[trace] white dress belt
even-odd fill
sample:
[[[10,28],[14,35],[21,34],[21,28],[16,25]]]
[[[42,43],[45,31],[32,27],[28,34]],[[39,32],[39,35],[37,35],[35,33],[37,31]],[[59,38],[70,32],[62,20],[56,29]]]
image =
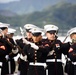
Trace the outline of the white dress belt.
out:
[[[76,62],[72,62],[73,65],[76,65]]]
[[[47,59],[46,62],[53,62],[57,61],[58,62],[62,62],[62,60],[60,59]]]
[[[37,62],[33,63],[35,62],[30,62],[29,65],[38,66],[43,66],[45,69],[47,67],[46,63],[39,63]]]
[[[4,63],[0,62],[0,66],[2,66],[2,64]]]

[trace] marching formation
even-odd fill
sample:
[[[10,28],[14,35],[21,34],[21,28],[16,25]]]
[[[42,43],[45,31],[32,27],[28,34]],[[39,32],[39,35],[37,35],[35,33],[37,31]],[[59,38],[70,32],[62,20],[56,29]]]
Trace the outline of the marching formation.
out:
[[[23,30],[20,26],[20,28],[22,36],[22,38],[18,39],[13,39],[14,34],[16,31],[15,29],[11,28],[9,28],[9,24],[4,23],[0,22],[0,75],[72,75],[76,75],[76,27],[75,27],[71,29],[67,32],[67,37],[68,35],[71,39],[71,42],[66,42],[66,44],[64,40],[64,42],[60,42],[62,41],[58,39],[58,34],[57,36],[59,28],[55,25],[50,24],[44,25],[44,29],[40,28],[33,24],[25,24],[24,26],[25,32]],[[64,68],[63,67],[64,64],[62,62],[62,55],[63,53],[66,59],[66,64]],[[43,38],[43,35],[47,36],[45,37],[47,38]],[[26,34],[25,36],[24,33]],[[16,59],[14,58],[17,57]],[[65,71],[65,74],[64,73]]]

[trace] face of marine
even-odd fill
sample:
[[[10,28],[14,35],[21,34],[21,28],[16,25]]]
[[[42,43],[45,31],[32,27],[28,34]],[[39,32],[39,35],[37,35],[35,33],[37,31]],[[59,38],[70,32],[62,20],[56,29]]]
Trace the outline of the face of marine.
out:
[[[76,43],[76,33],[74,33],[70,35],[70,39],[71,38],[73,43]]]
[[[26,35],[28,39],[32,38],[32,33],[30,32],[26,32]]]
[[[6,36],[8,32],[8,28],[7,28],[3,30],[2,33]]]
[[[33,42],[36,43],[40,41],[41,41],[42,37],[41,35],[37,36],[34,36],[32,35]]]
[[[56,39],[56,37],[55,33],[48,33],[47,31],[46,35],[48,39],[48,40],[52,41]]]
[[[7,37],[12,38],[14,35],[14,33],[9,33],[11,34],[7,34]]]

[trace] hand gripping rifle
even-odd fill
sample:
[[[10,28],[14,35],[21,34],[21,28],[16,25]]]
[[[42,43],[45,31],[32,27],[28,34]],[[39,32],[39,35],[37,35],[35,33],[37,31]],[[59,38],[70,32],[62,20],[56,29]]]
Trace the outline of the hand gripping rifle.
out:
[[[17,46],[20,52],[23,56],[25,56],[25,52],[24,54],[23,48],[22,50],[18,44],[17,45]],[[20,30],[23,38],[24,38],[24,32],[22,28],[20,26]]]
[[[9,45],[14,51],[17,47],[10,42],[7,38],[4,38],[8,45]],[[10,53],[8,54],[11,55],[14,53],[12,52]]]
[[[20,45],[15,44],[17,45],[12,44],[10,41],[5,38],[5,40],[10,46],[14,51],[17,47],[19,51],[19,52],[23,54],[24,56],[23,51],[19,46]],[[14,53],[12,52],[10,53],[8,54],[11,55]]]
[[[23,50],[22,50],[18,44],[14,45],[9,41],[6,39],[6,42],[10,45],[13,50],[15,50],[17,47],[19,51],[24,57],[25,55],[25,54]],[[12,51],[9,55],[13,54]],[[22,34],[23,36],[23,33]]]

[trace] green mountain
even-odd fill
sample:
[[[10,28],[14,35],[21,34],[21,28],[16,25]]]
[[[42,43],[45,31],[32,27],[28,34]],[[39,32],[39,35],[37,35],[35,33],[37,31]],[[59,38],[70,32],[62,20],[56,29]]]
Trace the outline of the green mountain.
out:
[[[76,21],[75,23],[76,19],[76,12],[75,8],[76,10],[76,5],[75,5],[68,3],[60,4],[62,3],[55,5],[46,9],[41,12],[35,12],[26,16],[26,14],[24,17],[22,21],[24,21],[24,23],[33,23],[42,27],[43,27],[44,24],[48,24],[51,23],[57,25],[61,28],[62,27],[63,28],[64,26],[64,28],[68,27],[66,28],[76,26]]]
[[[6,3],[0,3],[0,10],[7,10],[11,11],[15,13],[21,14],[30,13],[36,11],[40,11],[44,9],[46,7],[50,6],[51,4],[51,6],[56,4],[60,2],[62,3],[65,2],[69,3],[76,4],[76,0],[20,0],[18,1],[12,0],[12,2]]]

